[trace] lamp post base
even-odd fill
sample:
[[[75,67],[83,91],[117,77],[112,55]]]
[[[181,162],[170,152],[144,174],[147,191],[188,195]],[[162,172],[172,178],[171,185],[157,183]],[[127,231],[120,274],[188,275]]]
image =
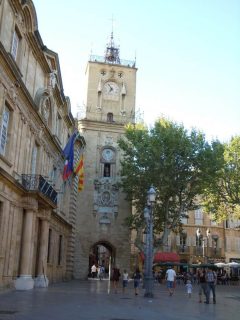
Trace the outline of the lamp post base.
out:
[[[153,280],[155,280],[151,277],[146,277],[145,282],[145,292],[144,297],[151,298],[153,298],[154,294],[153,296]]]

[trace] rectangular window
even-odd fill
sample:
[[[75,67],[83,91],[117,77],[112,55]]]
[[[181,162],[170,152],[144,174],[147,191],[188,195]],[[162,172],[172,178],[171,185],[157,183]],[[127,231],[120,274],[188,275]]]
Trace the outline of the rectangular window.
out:
[[[181,223],[185,225],[188,224],[188,218],[186,217],[181,217],[180,220],[181,218]]]
[[[61,265],[62,259],[62,244],[63,246],[62,239],[63,241],[62,236],[62,235],[59,236],[59,240],[58,255],[58,265]]]
[[[195,211],[195,225],[203,225],[203,213],[201,208],[197,209]]]
[[[32,150],[31,168],[31,174],[34,174],[32,175],[36,174],[37,159],[38,151],[38,147],[35,143]]]
[[[49,229],[48,239],[48,243],[47,258],[47,263],[50,263],[51,252],[51,248],[52,234],[52,229]]]
[[[61,141],[62,127],[62,120],[59,114],[57,114],[56,123],[56,133],[60,141]]]
[[[217,226],[217,222],[213,220],[210,221],[211,225],[212,226]]]
[[[2,117],[2,120],[0,130],[0,154],[5,155],[6,150],[7,140],[9,125],[10,110],[9,109],[7,106],[5,106]]]
[[[106,177],[110,177],[111,173],[110,175],[111,170],[109,169],[111,169],[111,165],[109,163],[105,163],[104,165],[104,169],[103,176]]]
[[[50,174],[52,184],[53,184],[54,187],[57,181],[57,168],[55,167],[54,166]]]
[[[15,61],[17,60],[18,51],[20,39],[20,37],[17,31],[18,30],[15,30],[13,35],[12,46],[11,50],[11,54]]]

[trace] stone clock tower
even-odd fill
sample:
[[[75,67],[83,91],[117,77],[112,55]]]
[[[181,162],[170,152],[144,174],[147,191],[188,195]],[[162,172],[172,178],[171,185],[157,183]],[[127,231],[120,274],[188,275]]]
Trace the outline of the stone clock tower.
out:
[[[104,265],[107,272],[111,271],[112,267],[116,265],[123,271],[123,267],[130,271],[130,233],[123,220],[131,213],[131,204],[125,200],[125,196],[119,188],[121,154],[117,142],[124,133],[124,126],[128,123],[134,121],[135,115],[136,75],[137,70],[134,62],[120,59],[119,50],[114,43],[112,33],[104,56],[91,56],[86,69],[86,81],[87,85],[86,100],[86,116],[79,121],[79,130],[86,140],[86,147],[84,151],[84,190],[78,194],[75,251],[75,267],[74,274],[75,278],[86,278],[93,263]]]

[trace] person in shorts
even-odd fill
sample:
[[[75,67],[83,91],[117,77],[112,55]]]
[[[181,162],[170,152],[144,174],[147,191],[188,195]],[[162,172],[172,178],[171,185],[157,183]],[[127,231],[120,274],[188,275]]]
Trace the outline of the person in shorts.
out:
[[[124,271],[122,277],[123,292],[124,294],[125,292],[125,288],[127,287],[128,283],[128,274],[126,270],[124,268]]]
[[[176,273],[174,269],[173,269],[171,265],[168,270],[166,272],[167,288],[168,288],[169,296],[172,296],[174,292],[176,280]]]

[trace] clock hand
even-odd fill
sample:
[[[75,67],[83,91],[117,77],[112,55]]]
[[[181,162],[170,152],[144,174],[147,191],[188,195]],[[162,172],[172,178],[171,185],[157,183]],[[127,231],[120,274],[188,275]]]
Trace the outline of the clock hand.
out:
[[[108,85],[110,89],[110,92],[114,90],[113,89],[111,85],[109,83]]]

